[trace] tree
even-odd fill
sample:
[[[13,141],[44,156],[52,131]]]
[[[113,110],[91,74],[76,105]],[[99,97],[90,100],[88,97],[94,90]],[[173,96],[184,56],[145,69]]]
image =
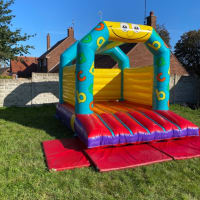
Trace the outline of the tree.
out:
[[[170,49],[171,48],[170,41],[170,35],[168,31],[165,26],[165,25],[162,24],[162,25],[157,24],[156,26],[156,30],[157,32],[167,45]]]
[[[174,48],[175,48],[175,54],[178,59],[183,65],[186,69],[187,71],[193,74],[196,74],[200,76],[200,28],[199,30],[195,30],[187,32],[182,35],[180,39],[176,44]]]
[[[9,7],[14,3],[14,0],[9,0],[5,2],[4,0],[0,0],[0,62],[7,62],[11,59],[16,59],[16,56],[19,55],[21,56],[28,53],[30,48],[33,48],[33,46],[27,45],[23,45],[20,43],[29,39],[29,38],[34,36],[35,35],[30,35],[26,34],[26,33],[22,35],[20,29],[11,30],[12,24],[12,20],[15,16],[16,15],[12,15],[12,11]]]

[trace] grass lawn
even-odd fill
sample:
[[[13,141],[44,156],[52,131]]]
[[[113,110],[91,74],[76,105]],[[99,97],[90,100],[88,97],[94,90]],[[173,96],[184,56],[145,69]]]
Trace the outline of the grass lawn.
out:
[[[25,200],[30,199],[49,200],[53,199],[88,200],[112,200],[127,200],[131,199],[138,200],[165,200],[163,199],[178,200],[184,199],[191,200],[195,200],[200,199],[200,158],[180,161],[173,161],[146,166],[132,169],[102,173],[97,172],[93,167],[51,173],[47,170],[42,149],[41,142],[45,140],[67,137],[71,137],[73,133],[62,125],[59,121],[54,118],[55,110],[55,106],[44,106],[32,108],[0,108],[0,200]],[[172,110],[200,126],[200,110],[194,110],[176,105],[171,107]]]

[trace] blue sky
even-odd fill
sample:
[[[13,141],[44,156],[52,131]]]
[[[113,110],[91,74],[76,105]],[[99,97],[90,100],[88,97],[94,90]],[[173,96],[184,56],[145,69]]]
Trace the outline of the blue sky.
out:
[[[36,48],[31,50],[29,56],[39,56],[46,51],[46,36],[49,32],[51,36],[51,46],[59,40],[67,36],[67,28],[72,25],[72,19],[75,23],[74,30],[75,28],[75,38],[80,39],[92,29],[100,20],[98,13],[100,9],[103,13],[103,20],[129,22],[139,24],[143,24],[144,20],[144,0],[88,0],[15,0],[15,2],[11,8],[16,17],[13,21],[13,28],[21,28],[23,32],[30,34],[37,34],[35,37],[24,43],[32,45]],[[182,34],[187,31],[197,29],[199,28],[200,12],[199,13],[200,1],[198,0],[192,0],[188,1],[184,0],[147,0],[147,16],[152,9],[157,17],[157,23],[164,24],[170,33],[172,47],[177,42]]]

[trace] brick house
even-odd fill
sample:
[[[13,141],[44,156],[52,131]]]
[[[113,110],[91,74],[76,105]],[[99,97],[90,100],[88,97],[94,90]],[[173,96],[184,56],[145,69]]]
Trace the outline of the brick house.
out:
[[[28,60],[33,61],[34,67],[28,69],[29,65],[25,64],[28,62],[23,63],[11,61],[11,72],[19,75],[18,76],[31,77],[31,71],[33,72],[54,73],[58,73],[59,69],[59,62],[61,53],[67,48],[73,44],[76,40],[74,37],[74,31],[71,26],[68,30],[68,36],[61,40],[51,47],[50,46],[50,34],[47,35],[47,51],[39,57],[36,62],[35,58],[29,57],[24,57]],[[129,56],[130,60],[130,66],[133,67],[145,66],[152,65],[153,61],[153,56],[145,46],[143,43],[139,43],[135,44],[124,44],[119,47]],[[110,57],[106,55],[96,55],[95,60],[95,68],[113,68],[118,67],[115,61]],[[171,52],[171,74],[188,75],[188,74],[184,68],[181,64]],[[147,17],[147,24],[155,28],[156,30],[156,17],[153,12],[150,12],[150,16]]]
[[[59,63],[60,55],[66,48],[70,46],[76,41],[74,37],[74,31],[72,27],[71,27],[69,28],[68,29],[68,36],[61,40],[51,47],[50,46],[50,36],[51,35],[47,34],[47,51],[38,58],[34,57],[28,57],[20,56],[15,60],[11,60],[10,63],[10,69],[11,75],[15,77],[17,75],[19,77],[28,78],[32,76],[32,72],[38,72],[47,73],[58,72],[59,68]]]
[[[38,63],[37,57],[30,57],[20,56],[15,60],[11,60],[10,63],[10,71],[12,75],[12,76],[16,76],[17,75],[19,77],[27,78],[31,77],[32,72],[36,72],[37,71],[37,67]]]
[[[69,29],[68,27],[68,36],[65,38],[57,42],[54,46],[50,47],[50,36],[48,33],[47,38],[47,51],[38,58],[38,72],[45,72],[49,73],[58,72],[59,68],[59,66],[60,56],[63,51],[70,46],[76,41],[74,37],[74,30],[71,26]]]

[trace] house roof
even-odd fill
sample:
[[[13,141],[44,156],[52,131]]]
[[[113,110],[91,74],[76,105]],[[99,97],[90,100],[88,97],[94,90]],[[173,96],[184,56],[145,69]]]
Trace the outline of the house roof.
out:
[[[185,75],[189,75],[189,74],[183,66],[178,60],[175,55],[171,52],[170,61],[170,74]]]
[[[170,51],[170,74],[184,75],[188,75],[188,73],[181,63],[180,63],[176,57],[173,53],[174,52]],[[142,57],[141,61],[138,63],[144,63],[143,66],[146,65],[152,65],[153,63],[153,55],[148,51],[146,47],[145,46],[145,50],[149,53],[149,55],[145,55],[144,49],[142,49],[141,45],[146,46],[142,43],[137,43],[127,54],[129,57],[130,55],[136,53],[134,52],[139,50],[138,49],[143,51],[142,54],[143,54]],[[152,56],[152,60],[150,64],[150,59],[147,57]]]
[[[18,73],[20,70],[21,72],[26,70],[30,71],[28,70],[32,71],[32,68],[37,66],[38,63],[37,58],[38,57],[28,57],[20,56],[15,60],[11,60],[10,63],[10,68],[12,73]]]
[[[70,38],[68,36],[63,39],[59,41],[55,44],[48,50],[39,57],[38,59],[40,59],[45,57],[51,52],[55,49],[57,48],[55,47],[58,47],[65,39]]]

